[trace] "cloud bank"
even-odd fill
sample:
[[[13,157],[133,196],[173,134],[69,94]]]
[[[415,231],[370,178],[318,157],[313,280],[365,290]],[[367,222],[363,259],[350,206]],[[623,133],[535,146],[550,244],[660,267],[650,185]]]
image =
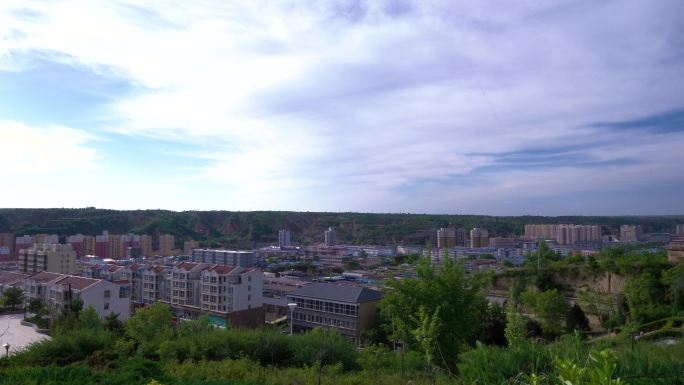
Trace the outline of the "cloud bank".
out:
[[[145,193],[117,197],[102,193],[95,204],[108,207],[163,207],[175,209],[266,209],[392,211],[510,214],[684,213],[684,202],[675,198],[675,192],[684,190],[684,126],[682,121],[684,78],[684,4],[674,0],[647,4],[640,1],[567,1],[502,3],[493,1],[317,1],[313,2],[197,1],[64,1],[47,2],[19,1],[0,6],[0,75],[16,77],[34,68],[37,61],[55,63],[57,77],[65,66],[83,75],[68,78],[74,89],[89,89],[87,95],[65,96],[79,101],[72,114],[88,118],[72,122],[46,108],[42,121],[110,140],[106,146],[84,136],[72,143],[56,142],[57,147],[88,152],[86,164],[100,165],[105,171],[93,177],[145,188]],[[167,165],[131,164],[112,155],[118,148],[152,141],[169,144],[165,153],[141,150],[150,158],[169,157]],[[40,163],[17,159],[25,173],[41,171]],[[18,121],[31,119],[12,111],[0,111],[0,119]],[[32,83],[28,94],[45,92]],[[33,205],[29,201],[10,201],[10,205]]]

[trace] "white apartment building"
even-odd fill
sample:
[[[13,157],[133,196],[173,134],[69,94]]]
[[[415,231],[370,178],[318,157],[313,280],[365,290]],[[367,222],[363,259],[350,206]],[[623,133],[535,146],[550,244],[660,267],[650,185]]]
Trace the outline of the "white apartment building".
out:
[[[52,315],[59,314],[71,299],[82,299],[84,307],[92,306],[100,316],[104,317],[112,313],[117,314],[120,320],[126,320],[130,315],[130,299],[127,295],[128,291],[121,286],[105,280],[88,278],[48,272],[41,272],[25,278],[24,285],[25,296],[29,299],[39,299],[48,306]]]
[[[263,303],[263,275],[260,270],[249,268],[244,268],[236,266],[215,265],[203,270],[201,274],[201,297],[200,302],[202,310],[214,311],[218,312],[229,313],[261,307]]]

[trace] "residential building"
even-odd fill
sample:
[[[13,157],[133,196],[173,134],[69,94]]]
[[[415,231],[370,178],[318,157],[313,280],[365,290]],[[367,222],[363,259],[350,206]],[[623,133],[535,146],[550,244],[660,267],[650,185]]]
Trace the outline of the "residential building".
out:
[[[451,248],[456,246],[456,229],[452,228],[440,228],[437,232],[437,245],[439,249],[447,248]]]
[[[173,252],[175,248],[175,236],[167,234],[159,235],[159,254],[163,256],[169,256],[173,255]]]
[[[46,272],[41,272],[30,276],[24,280],[24,289],[27,299],[38,298],[48,305],[51,314],[55,315],[60,313],[68,304],[71,300],[78,299],[82,300],[84,308],[91,305],[102,319],[112,313],[117,314],[120,320],[125,321],[130,315],[130,299],[120,285],[100,279],[96,279]]]
[[[140,238],[140,251],[142,256],[148,257],[153,255],[152,236],[148,235],[141,235]]]
[[[23,287],[23,281],[30,275],[20,273],[5,271],[0,270],[0,297],[4,292],[5,290],[11,287]]]
[[[255,266],[255,253],[252,251],[241,251],[212,249],[193,249],[190,255],[190,259],[192,262],[229,265],[233,266],[250,267]]]
[[[33,243],[58,244],[59,243],[59,239],[58,235],[54,234],[36,234],[32,236],[33,240]]]
[[[684,236],[684,224],[678,224],[676,227],[676,235],[679,236]]]
[[[6,248],[7,250],[3,257],[0,257],[0,261],[7,261],[15,259],[14,248],[15,240],[14,233],[0,233],[0,248]]]
[[[163,300],[169,300],[165,295],[166,291],[166,277],[168,269],[162,266],[155,266],[142,270],[140,273],[142,277],[142,296],[141,294],[142,303],[148,304]]]
[[[333,227],[329,227],[324,233],[325,246],[327,247],[331,247],[335,245],[337,240],[336,239],[336,232]]]
[[[676,263],[684,258],[684,238],[682,238],[672,241],[672,242],[667,250],[668,260],[671,263]]]
[[[14,262],[15,260],[9,248],[5,246],[0,246],[0,263],[7,262]]]
[[[643,229],[641,225],[621,225],[620,228],[620,242],[639,242],[643,240]]]
[[[186,240],[183,245],[184,255],[191,255],[193,249],[195,249],[199,248],[199,244],[197,241],[191,240]]]
[[[200,303],[202,310],[215,312],[230,313],[262,307],[263,301],[263,275],[261,271],[253,268],[245,268],[237,266],[218,265],[214,265],[205,269],[201,273],[202,282]]]
[[[27,249],[22,249],[19,253],[19,270],[24,273],[32,274],[45,271],[63,274],[78,274],[78,269],[76,263],[76,253],[70,245],[54,244],[35,244]]]
[[[72,249],[76,252],[77,258],[81,259],[82,258],[87,255],[95,255],[96,251],[96,244],[95,237],[81,234],[75,234],[77,235],[68,236],[66,239],[66,243],[72,246]]]
[[[32,246],[34,242],[33,237],[29,235],[25,235],[20,237],[16,237],[15,241],[14,254],[15,257],[18,257],[20,251],[28,248]]]
[[[279,230],[278,234],[279,236],[279,245],[281,248],[290,246],[291,244],[291,234],[289,230],[283,229],[284,230]]]
[[[287,302],[298,305],[287,318],[295,332],[303,331],[317,327],[336,329],[342,334],[353,339],[358,342],[362,341],[364,332],[370,329],[378,311],[378,305],[382,297],[382,293],[365,287],[357,286],[329,284],[323,283],[316,283],[296,289],[287,295]]]
[[[525,226],[525,239],[530,240],[554,240],[561,245],[568,245],[578,243],[596,243],[601,242],[601,230],[600,226],[594,225],[553,224],[531,224]]]
[[[470,232],[470,247],[472,248],[489,247],[489,239],[488,230],[481,228],[473,228]]]
[[[494,248],[505,248],[512,249],[516,247],[516,238],[494,237],[489,239],[489,247]]]
[[[109,253],[110,249],[109,248],[109,235],[108,231],[103,231],[102,235],[96,235],[96,246],[95,255],[103,259],[110,258]]]
[[[122,235],[109,234],[108,251],[108,258],[114,259],[116,260],[123,259],[125,256],[124,240]]]

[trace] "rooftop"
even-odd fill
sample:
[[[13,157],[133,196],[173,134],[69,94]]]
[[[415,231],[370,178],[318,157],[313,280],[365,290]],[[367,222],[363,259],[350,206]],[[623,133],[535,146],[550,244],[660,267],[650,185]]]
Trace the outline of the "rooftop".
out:
[[[290,293],[292,295],[303,296],[313,298],[352,303],[360,303],[369,301],[380,300],[383,296],[381,292],[363,287],[355,286],[333,284],[321,283],[313,283],[313,284],[299,288]]]
[[[75,276],[63,276],[65,277],[55,282],[57,284],[64,286],[69,286],[73,289],[78,290],[82,290],[95,284],[102,280],[97,279],[87,278]]]

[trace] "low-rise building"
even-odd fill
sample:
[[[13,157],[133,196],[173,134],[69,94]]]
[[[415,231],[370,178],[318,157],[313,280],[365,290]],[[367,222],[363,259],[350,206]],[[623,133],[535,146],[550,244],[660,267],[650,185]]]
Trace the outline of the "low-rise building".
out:
[[[214,249],[193,249],[190,258],[191,262],[214,264],[220,264],[233,266],[252,267],[255,265],[255,253],[252,251],[241,251]]]
[[[358,342],[362,342],[364,338],[364,333],[370,329],[377,314],[379,302],[382,298],[382,293],[365,287],[319,283],[314,283],[291,292],[287,296],[287,302],[297,304],[289,319],[293,330],[297,332],[303,331],[317,327],[337,329],[341,334],[353,339]]]

